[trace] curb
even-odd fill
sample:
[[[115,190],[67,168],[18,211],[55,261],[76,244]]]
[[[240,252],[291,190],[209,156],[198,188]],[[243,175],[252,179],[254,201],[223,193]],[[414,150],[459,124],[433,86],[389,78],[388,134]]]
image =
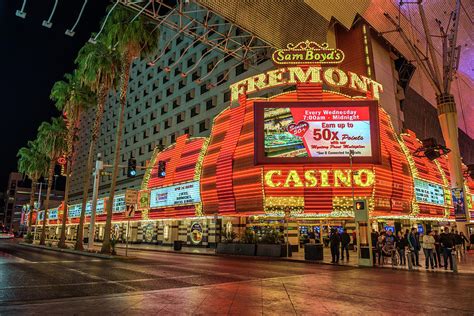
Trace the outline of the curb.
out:
[[[60,252],[72,254],[98,258],[105,259],[117,259],[119,258],[115,256],[96,253],[91,253],[83,251],[80,251],[69,249],[54,248],[40,245],[35,245],[22,242],[21,242],[17,245],[24,247],[34,248],[39,249],[51,251]]]

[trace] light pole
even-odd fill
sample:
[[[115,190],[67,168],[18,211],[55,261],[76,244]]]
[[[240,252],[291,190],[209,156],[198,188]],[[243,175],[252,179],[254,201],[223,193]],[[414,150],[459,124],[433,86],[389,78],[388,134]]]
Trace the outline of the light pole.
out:
[[[88,249],[91,250],[94,248],[94,235],[96,211],[97,205],[98,193],[100,181],[100,174],[104,167],[103,161],[101,159],[101,154],[98,152],[97,157],[96,164],[94,172],[93,193],[91,212],[90,219],[90,224],[88,238]]]
[[[41,203],[42,185],[44,183],[40,182],[39,185],[40,185],[38,199],[38,207],[37,216],[35,224],[34,234],[33,239],[33,244],[34,242],[36,237],[36,233],[39,219],[39,215],[41,207]],[[46,220],[46,218],[43,218],[43,220]]]

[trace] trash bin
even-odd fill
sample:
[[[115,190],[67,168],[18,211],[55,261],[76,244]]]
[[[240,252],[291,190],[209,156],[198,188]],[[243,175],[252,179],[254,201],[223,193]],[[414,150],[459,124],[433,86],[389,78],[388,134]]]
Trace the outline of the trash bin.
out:
[[[323,245],[321,244],[305,244],[305,249],[304,247],[305,253],[305,260],[323,260]]]
[[[182,248],[182,242],[180,241],[174,241],[173,246],[174,244],[174,250],[177,251],[181,250]]]

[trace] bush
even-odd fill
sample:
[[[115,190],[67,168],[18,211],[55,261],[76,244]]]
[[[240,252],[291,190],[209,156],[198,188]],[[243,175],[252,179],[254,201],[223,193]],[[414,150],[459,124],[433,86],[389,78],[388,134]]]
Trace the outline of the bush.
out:
[[[249,228],[247,228],[244,233],[244,234],[241,239],[241,242],[247,244],[252,244],[256,243],[256,238],[255,234],[253,230]]]
[[[24,241],[27,243],[33,243],[33,235],[30,231],[29,234],[28,232],[24,238]]]
[[[274,228],[268,228],[264,233],[261,239],[261,243],[266,244],[280,244],[282,239],[282,235],[280,231]]]

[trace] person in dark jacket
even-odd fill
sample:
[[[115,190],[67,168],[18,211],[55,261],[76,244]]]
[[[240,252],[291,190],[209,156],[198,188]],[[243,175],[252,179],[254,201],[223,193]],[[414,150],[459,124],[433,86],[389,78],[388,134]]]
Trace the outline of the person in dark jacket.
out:
[[[407,240],[407,235],[403,235],[401,231],[399,231],[398,234],[397,249],[399,253],[400,257],[400,264],[402,265],[406,265],[406,261],[405,250],[408,245]]]
[[[376,258],[378,253],[377,248],[377,243],[379,235],[377,231],[372,231],[371,236],[372,249],[373,255],[373,263],[375,266],[376,262]]]
[[[460,232],[460,238],[462,238],[462,243],[463,249],[464,255],[466,251],[466,243],[469,243],[469,241],[466,237],[463,232]]]
[[[434,256],[435,262],[435,268],[440,267],[440,268],[444,266],[443,265],[441,262],[441,249],[440,240],[440,236],[438,233],[438,231],[434,231],[435,246],[435,252]]]
[[[331,229],[331,234],[329,238],[330,247],[331,251],[332,259],[331,263],[338,263],[339,261],[339,249],[341,241],[340,234],[335,230],[337,229]]]
[[[412,228],[410,234],[409,234],[407,239],[409,248],[410,248],[412,259],[412,263],[413,261],[415,266],[422,267],[419,263],[419,255],[420,245],[419,240],[416,235],[417,231],[417,229],[416,228]]]
[[[449,228],[445,227],[444,232],[440,234],[440,243],[443,251],[444,263],[444,267],[446,271],[448,268],[448,260],[449,258],[450,269],[453,270],[453,263],[452,250],[455,244],[454,238],[452,234],[450,233],[449,232]]]
[[[341,260],[344,260],[344,250],[346,253],[346,257],[348,261],[349,259],[349,252],[350,236],[347,232],[347,230],[345,227],[341,236]]]

